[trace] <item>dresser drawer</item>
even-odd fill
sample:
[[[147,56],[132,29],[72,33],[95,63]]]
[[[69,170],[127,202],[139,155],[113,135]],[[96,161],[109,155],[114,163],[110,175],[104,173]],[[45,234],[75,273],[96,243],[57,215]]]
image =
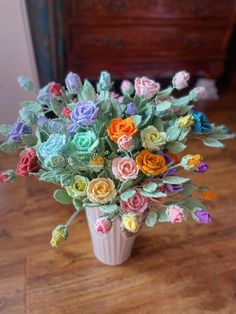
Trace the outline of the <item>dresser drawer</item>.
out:
[[[71,17],[79,20],[80,17],[92,17],[90,16],[105,18],[109,17],[136,18],[141,18],[176,19],[176,18],[183,19],[204,18],[221,19],[227,17],[232,13],[234,5],[234,0],[153,0],[145,1],[143,0],[68,0],[64,2],[67,9],[67,14]]]
[[[79,60],[104,60],[111,59],[115,61],[123,58],[127,59],[144,58],[149,58],[153,56],[165,56],[188,55],[196,56],[209,54],[220,55],[223,53],[223,38],[226,30],[222,27],[221,29],[210,28],[206,29],[192,26],[189,30],[182,26],[144,26],[140,27],[136,25],[128,28],[123,26],[118,28],[116,27],[97,27],[91,28],[81,25],[80,26],[70,25],[68,45],[68,52],[71,58]]]

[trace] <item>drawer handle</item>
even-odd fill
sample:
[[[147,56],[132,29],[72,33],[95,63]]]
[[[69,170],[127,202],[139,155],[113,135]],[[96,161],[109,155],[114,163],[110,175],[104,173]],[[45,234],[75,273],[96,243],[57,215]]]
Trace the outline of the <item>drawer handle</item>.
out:
[[[107,0],[107,7],[108,11],[113,12],[122,13],[125,9],[125,1],[123,0]]]
[[[206,17],[209,13],[209,6],[208,8],[207,4],[201,3],[196,3],[192,5],[191,9],[194,16],[199,17]]]

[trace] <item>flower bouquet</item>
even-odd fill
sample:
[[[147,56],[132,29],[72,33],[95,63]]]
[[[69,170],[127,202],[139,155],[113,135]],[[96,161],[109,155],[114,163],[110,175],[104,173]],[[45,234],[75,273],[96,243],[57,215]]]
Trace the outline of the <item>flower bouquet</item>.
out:
[[[160,90],[160,84],[145,77],[135,78],[135,84],[126,80],[122,82],[121,89],[122,95],[111,92],[112,86],[111,78],[109,72],[102,72],[95,89],[88,79],[83,82],[77,74],[69,73],[65,80],[65,87],[53,82],[39,90],[37,101],[20,102],[19,120],[13,125],[0,125],[0,133],[6,137],[6,141],[1,144],[0,150],[7,153],[20,151],[19,160],[15,170],[5,170],[0,173],[0,182],[10,182],[15,180],[16,176],[37,176],[40,181],[53,183],[59,186],[53,196],[59,202],[66,205],[73,204],[75,211],[66,223],[58,226],[52,232],[51,246],[56,247],[67,238],[69,225],[80,212],[85,208],[93,242],[94,252],[98,259],[108,264],[120,264],[129,257],[135,237],[143,225],[153,227],[160,222],[180,223],[190,216],[199,223],[209,223],[212,219],[202,203],[194,195],[210,200],[216,196],[207,187],[194,185],[189,178],[178,175],[178,168],[198,174],[207,171],[208,166],[200,154],[182,154],[187,146],[187,139],[192,137],[197,138],[207,146],[219,148],[223,147],[222,140],[233,138],[235,134],[230,134],[224,125],[217,126],[209,122],[204,113],[195,111],[194,104],[204,92],[204,88],[198,87],[190,91],[186,96],[177,98],[170,95],[175,90],[181,90],[188,86],[189,75],[185,70],[175,74],[170,87]],[[17,79],[22,89],[33,91],[33,84],[28,78],[22,76]],[[48,112],[53,112],[56,117],[52,119],[47,118]]]

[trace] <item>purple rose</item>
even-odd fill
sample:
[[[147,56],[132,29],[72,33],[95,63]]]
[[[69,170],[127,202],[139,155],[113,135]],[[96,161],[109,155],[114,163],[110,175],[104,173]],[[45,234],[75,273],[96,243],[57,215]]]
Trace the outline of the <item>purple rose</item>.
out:
[[[38,121],[37,122],[40,127],[41,127],[48,122],[48,118],[44,115],[40,115],[38,118]]]
[[[31,134],[32,132],[31,128],[30,128],[22,122],[20,120],[13,125],[11,130],[9,134],[9,139],[16,142],[21,142],[21,138],[20,136],[24,134]]]
[[[66,77],[65,81],[67,89],[71,94],[75,94],[79,92],[79,90],[82,86],[82,83],[80,78],[77,74],[70,72]]]
[[[88,126],[92,125],[96,122],[99,108],[96,105],[93,101],[80,101],[78,102],[77,102],[76,106],[71,114],[71,118],[73,122],[73,125],[76,127],[86,128]]]
[[[126,111],[125,111],[128,115],[132,116],[137,114],[138,113],[137,106],[133,103],[128,103],[126,109]]]
[[[208,169],[208,164],[204,162],[200,162],[197,166],[197,169],[193,172],[199,173],[203,173],[207,171]]]
[[[208,212],[204,209],[198,208],[200,209],[195,210],[194,213],[196,217],[197,217],[199,222],[206,224],[207,224],[212,221],[212,218]]]
[[[181,184],[172,184],[166,183],[165,186],[166,190],[170,192],[171,193],[178,193],[182,191],[183,191],[183,185]],[[163,176],[163,177],[176,176],[177,176],[177,173],[175,168],[170,168]]]

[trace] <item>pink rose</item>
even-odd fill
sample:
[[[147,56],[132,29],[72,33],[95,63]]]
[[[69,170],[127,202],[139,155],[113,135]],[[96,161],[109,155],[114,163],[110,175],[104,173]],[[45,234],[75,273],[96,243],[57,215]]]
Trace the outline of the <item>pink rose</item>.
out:
[[[206,95],[207,91],[206,93],[206,88],[202,86],[200,86],[195,88],[191,91],[194,93],[195,93],[195,100],[197,100],[204,99]]]
[[[71,112],[72,112],[70,108],[68,106],[64,106],[66,107],[63,107],[61,111],[61,115],[66,118],[70,118]]]
[[[112,163],[112,171],[114,175],[116,178],[117,179],[123,182],[129,179],[136,179],[138,175],[139,169],[137,165],[133,159],[129,157],[118,157],[114,159]]]
[[[117,142],[118,146],[121,151],[128,151],[126,152],[132,151],[132,150],[134,146],[134,141],[132,137],[133,136],[130,136],[125,134],[123,135],[122,136],[118,138]]]
[[[189,73],[185,71],[179,71],[181,72],[177,72],[173,78],[172,82],[173,86],[174,87],[178,90],[182,90],[182,89],[187,87],[188,85],[188,81],[190,77]]]
[[[52,95],[61,97],[62,95],[61,89],[64,87],[60,84],[58,83],[53,83],[50,85],[50,89],[49,90]]]
[[[123,80],[121,84],[121,90],[124,95],[130,95],[134,92],[134,88],[133,83],[128,80]]]
[[[135,81],[135,90],[138,96],[142,96],[146,99],[151,99],[154,95],[158,93],[160,89],[160,84],[156,82],[145,77],[140,77],[142,78],[136,78]]]
[[[184,218],[184,213],[182,208],[177,205],[172,205],[168,207],[166,211],[168,217],[171,222],[174,223],[182,222]]]
[[[148,205],[148,198],[140,194],[139,190],[137,189],[136,188],[136,193],[130,198],[129,198],[127,202],[120,200],[120,205],[123,210],[128,213],[142,214],[147,209]]]
[[[97,219],[95,223],[95,230],[99,233],[103,234],[107,234],[110,230],[112,225],[110,220],[109,220],[105,217],[101,217]]]

